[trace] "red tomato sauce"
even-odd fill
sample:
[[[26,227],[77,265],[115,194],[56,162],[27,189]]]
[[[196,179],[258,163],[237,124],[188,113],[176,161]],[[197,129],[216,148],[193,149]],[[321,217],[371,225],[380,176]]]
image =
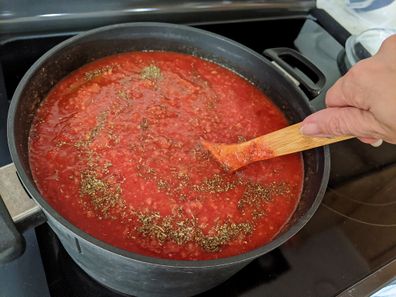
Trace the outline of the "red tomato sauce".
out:
[[[162,258],[193,260],[220,258],[240,254],[268,243],[277,235],[288,221],[297,206],[302,188],[303,170],[301,155],[295,154],[252,164],[234,173],[226,173],[201,145],[201,139],[214,142],[232,143],[256,137],[286,126],[287,122],[280,110],[261,91],[246,80],[226,68],[194,56],[171,52],[130,52],[102,58],[78,69],[62,80],[53,88],[36,113],[29,139],[30,164],[34,179],[41,193],[53,208],[73,224],[93,236],[116,247],[140,254]]]

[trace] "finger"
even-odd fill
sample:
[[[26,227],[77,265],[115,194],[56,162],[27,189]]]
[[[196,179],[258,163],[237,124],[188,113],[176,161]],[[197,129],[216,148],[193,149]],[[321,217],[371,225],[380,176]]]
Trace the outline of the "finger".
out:
[[[342,85],[344,82],[345,78],[339,78],[341,79],[337,80],[335,84],[328,90],[326,94],[325,101],[327,107],[343,107],[350,106],[350,105],[345,97],[345,95],[343,91]]]
[[[382,145],[383,141],[382,139],[378,139],[365,137],[360,137],[358,138],[361,142],[372,145],[374,147],[380,147],[378,146]]]
[[[379,139],[367,137],[358,137],[358,139],[362,142],[367,144],[371,144],[377,142]]]
[[[332,108],[327,108],[311,115],[304,120],[302,124],[302,133],[306,135],[323,137],[324,136],[333,136],[350,135],[363,138],[383,139],[383,130],[381,126],[370,112],[352,107],[330,107]]]
[[[372,74],[378,65],[373,62],[373,57],[360,61],[356,64],[341,78],[329,89],[326,95],[326,105],[329,107],[346,107],[350,106],[365,110],[369,110],[372,103],[368,95],[367,91],[373,83]]]

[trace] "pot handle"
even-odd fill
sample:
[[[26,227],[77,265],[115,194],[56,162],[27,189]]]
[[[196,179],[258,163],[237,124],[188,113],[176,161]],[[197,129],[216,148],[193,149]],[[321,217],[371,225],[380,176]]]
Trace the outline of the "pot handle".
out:
[[[25,241],[23,237],[14,224],[10,215],[5,205],[0,194],[0,235],[1,233],[0,242],[0,263],[5,263],[15,259],[22,255],[25,249]]]
[[[22,255],[25,249],[25,240],[22,234],[22,232],[30,228],[37,226],[45,221],[45,216],[38,204],[29,197],[18,178],[16,169],[14,164],[9,164],[0,168],[0,235],[0,263],[5,263],[13,260]]]
[[[316,97],[321,93],[326,82],[325,76],[318,67],[317,67],[305,57],[295,50],[281,47],[282,48],[275,48],[267,49],[262,53],[271,60],[276,63],[277,66],[289,76],[291,76],[294,80],[301,88],[310,100]]]

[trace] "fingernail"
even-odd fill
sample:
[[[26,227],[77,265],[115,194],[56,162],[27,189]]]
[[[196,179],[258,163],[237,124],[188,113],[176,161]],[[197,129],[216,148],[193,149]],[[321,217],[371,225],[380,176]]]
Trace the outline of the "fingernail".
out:
[[[376,147],[378,147],[382,145],[383,141],[384,140],[380,139],[375,142],[371,144],[371,146]]]
[[[320,134],[321,130],[320,132],[318,125],[314,123],[308,123],[306,124],[305,124],[301,127],[300,132],[305,135],[316,135]]]

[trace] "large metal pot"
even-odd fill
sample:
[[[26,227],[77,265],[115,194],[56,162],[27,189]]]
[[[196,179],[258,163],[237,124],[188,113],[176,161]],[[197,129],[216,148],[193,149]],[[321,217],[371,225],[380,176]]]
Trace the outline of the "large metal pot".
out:
[[[55,232],[69,254],[82,269],[103,285],[123,293],[141,296],[190,296],[212,288],[227,279],[254,259],[278,247],[299,231],[307,223],[318,207],[326,189],[329,173],[329,155],[327,147],[303,152],[305,176],[301,200],[289,223],[273,241],[252,251],[236,256],[214,260],[196,261],[183,261],[159,259],[140,255],[116,248],[94,238],[71,224],[49,205],[39,192],[32,178],[28,160],[28,136],[33,117],[40,103],[55,84],[72,71],[95,59],[120,52],[142,50],[167,50],[193,54],[216,62],[231,68],[257,85],[283,110],[290,123],[299,121],[312,112],[309,102],[303,92],[292,82],[288,76],[259,54],[233,41],[218,35],[186,26],[160,23],[133,23],[103,27],[74,37],[56,46],[39,59],[24,76],[14,94],[9,111],[8,124],[8,138],[11,155],[21,181],[27,192],[40,207],[46,218],[48,223]],[[0,226],[3,236],[0,240],[0,246],[14,245],[22,241],[5,210],[4,205],[0,205]],[[282,60],[282,55],[288,55],[301,60],[294,52],[279,50],[266,52],[271,56],[298,80],[305,89],[316,95],[320,89],[310,85]],[[11,258],[18,252],[9,248],[8,257]],[[302,62],[310,68],[315,68],[304,60]],[[319,75],[320,84],[324,83]]]

